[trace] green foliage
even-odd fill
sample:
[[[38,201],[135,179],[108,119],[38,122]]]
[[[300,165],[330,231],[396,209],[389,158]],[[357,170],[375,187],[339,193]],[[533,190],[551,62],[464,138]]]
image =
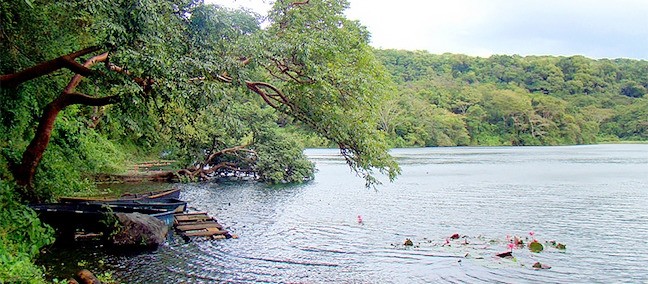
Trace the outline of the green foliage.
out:
[[[452,54],[434,55],[421,51],[376,50],[376,55],[388,69],[399,86],[397,98],[388,102],[380,113],[380,127],[388,133],[391,144],[395,146],[498,145],[551,145],[596,143],[605,140],[646,140],[644,121],[648,121],[643,95],[648,82],[645,75],[648,70],[648,62],[621,59],[613,60],[591,60],[581,56],[567,57],[533,56],[528,57],[495,55],[485,59]]]
[[[296,5],[291,1],[277,1],[269,15],[272,24],[255,41],[263,43],[264,48],[256,52],[253,58],[258,58],[259,62],[272,76],[267,80],[279,88],[289,103],[284,103],[276,107],[282,112],[303,122],[316,132],[337,144],[350,167],[366,179],[368,185],[377,182],[372,174],[376,169],[393,179],[399,173],[399,167],[387,153],[388,145],[384,138],[384,133],[377,129],[379,107],[381,102],[388,98],[391,87],[387,73],[377,60],[368,44],[369,33],[357,22],[346,19],[343,13],[348,6],[348,1],[316,0],[304,5]]]
[[[40,248],[53,242],[53,231],[50,227],[42,225],[34,211],[30,209],[26,206],[17,202],[17,198],[14,192],[14,185],[4,180],[0,179],[0,272],[0,283],[41,283],[43,282],[41,269],[32,262],[32,258],[36,256],[39,252]]]
[[[258,155],[258,159],[256,163],[256,169],[261,179],[271,183],[291,183],[295,182],[299,183],[314,178],[314,165],[305,156],[302,152],[303,147],[293,142],[288,135],[281,133],[274,129],[269,129],[257,134],[254,138],[265,142],[256,144],[254,148]]]
[[[279,129],[288,125],[275,116],[252,117],[241,114],[249,108],[258,108],[268,104],[283,113],[281,120],[303,124],[319,135],[300,135],[311,145],[335,144],[340,147],[350,166],[373,184],[372,172],[376,169],[394,178],[399,168],[388,154],[384,133],[377,129],[377,116],[381,101],[389,97],[391,86],[387,72],[376,59],[368,43],[369,33],[359,23],[346,19],[343,13],[348,6],[346,1],[311,1],[305,5],[294,5],[289,1],[277,1],[269,17],[269,26],[261,30],[258,15],[191,0],[159,1],[113,1],[101,0],[90,3],[73,1],[36,1],[31,6],[21,0],[12,5],[2,5],[3,19],[2,47],[6,50],[0,68],[4,75],[91,45],[100,45],[110,50],[109,63],[127,68],[130,76],[110,72],[82,80],[76,91],[98,97],[119,95],[123,103],[102,107],[72,106],[60,113],[47,151],[37,173],[36,186],[39,195],[46,198],[90,188],[85,177],[89,174],[118,171],[128,155],[123,149],[136,147],[145,151],[161,151],[189,166],[199,165],[207,153],[252,142],[264,150],[259,153],[285,152],[281,160],[289,161],[288,154],[294,155],[296,169],[287,170],[296,177],[283,176],[281,180],[300,180],[311,176],[312,166],[303,162],[302,152],[284,148],[298,137]],[[8,165],[20,163],[20,152],[31,140],[36,119],[46,104],[52,101],[70,80],[72,73],[64,69],[55,76],[48,76],[27,82],[14,90],[3,89],[3,133],[10,134],[2,138],[2,158]],[[285,94],[287,100],[273,105],[247,89],[246,84],[255,81],[267,82]],[[156,81],[152,92],[144,94],[131,77],[152,78]],[[2,169],[3,176],[11,177],[8,166]],[[269,162],[261,167],[270,169]]]

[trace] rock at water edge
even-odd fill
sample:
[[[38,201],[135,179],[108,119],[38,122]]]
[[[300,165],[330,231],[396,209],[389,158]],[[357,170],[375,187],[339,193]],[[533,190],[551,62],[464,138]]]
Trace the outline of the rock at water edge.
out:
[[[168,231],[168,226],[158,219],[149,215],[138,213],[115,213],[119,224],[112,236],[111,241],[111,245],[119,247],[135,247],[147,249],[151,248],[155,249],[161,244],[165,242]]]

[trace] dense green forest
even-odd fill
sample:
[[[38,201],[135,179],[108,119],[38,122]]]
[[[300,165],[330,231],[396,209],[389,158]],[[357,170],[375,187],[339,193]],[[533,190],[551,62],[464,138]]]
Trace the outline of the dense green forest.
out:
[[[137,161],[172,159],[179,170],[170,173],[175,180],[198,181],[223,174],[243,173],[268,183],[300,182],[313,177],[314,165],[301,153],[305,146],[338,146],[350,167],[370,185],[376,183],[374,172],[381,172],[393,179],[400,169],[388,152],[389,147],[475,145],[553,145],[648,139],[648,62],[632,60],[593,60],[582,57],[538,57],[496,56],[481,58],[450,54],[434,55],[419,51],[374,50],[368,45],[370,36],[362,24],[345,18],[346,0],[276,1],[268,16],[206,4],[199,0],[133,1],[126,0],[68,1],[8,0],[0,4],[0,207],[0,282],[42,282],[42,270],[31,263],[41,247],[52,242],[52,229],[43,226],[25,203],[57,200],[58,196],[92,193],[95,175],[121,173]]]
[[[421,51],[375,50],[377,56],[390,72],[397,87],[397,96],[385,103],[381,111],[380,128],[389,134],[392,145],[397,147],[420,146],[491,145],[545,145],[586,144],[617,141],[648,141],[648,61],[623,59],[608,59],[594,60],[579,56],[572,57],[496,55],[484,58],[455,54],[436,55]]]

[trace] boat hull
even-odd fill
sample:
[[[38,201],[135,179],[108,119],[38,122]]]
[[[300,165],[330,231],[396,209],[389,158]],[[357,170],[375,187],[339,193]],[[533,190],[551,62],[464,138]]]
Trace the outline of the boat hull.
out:
[[[64,203],[34,204],[30,206],[37,214],[42,222],[47,224],[54,228],[59,238],[67,241],[73,240],[77,232],[90,233],[110,233],[117,219],[114,215],[116,213],[136,213],[147,214],[160,220],[166,225],[170,227],[173,225],[173,218],[175,211],[168,209],[134,203],[130,204],[122,204],[90,203],[87,202],[83,203]]]
[[[64,203],[89,202],[109,202],[118,201],[141,200],[156,200],[174,199],[178,199],[180,195],[180,189],[174,187],[174,189],[162,191],[151,192],[135,194],[125,194],[118,197],[111,198],[95,197],[63,197],[59,200]]]

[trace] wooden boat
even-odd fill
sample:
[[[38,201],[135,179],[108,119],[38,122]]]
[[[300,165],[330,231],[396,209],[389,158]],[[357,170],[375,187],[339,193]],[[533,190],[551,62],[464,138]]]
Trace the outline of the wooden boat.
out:
[[[145,193],[133,194],[128,193],[122,195],[118,197],[107,198],[101,197],[64,197],[60,198],[61,202],[69,203],[82,202],[107,202],[118,201],[141,200],[154,200],[175,199],[179,198],[180,193],[180,189],[174,188],[170,190],[150,192]]]
[[[110,205],[123,206],[133,206],[138,208],[147,209],[162,209],[176,213],[181,213],[185,211],[187,206],[187,202],[180,200],[176,198],[166,198],[164,199],[146,199],[126,200],[104,201],[100,201],[88,202],[91,203],[102,203]]]
[[[174,210],[170,210],[162,208],[155,208],[150,206],[135,204],[116,204],[78,202],[74,203],[61,203],[35,204],[29,205],[38,215],[41,221],[51,226],[56,230],[58,234],[64,237],[73,237],[76,231],[79,230],[86,232],[105,232],[116,220],[111,217],[112,213],[138,213],[147,214],[163,221],[167,226],[172,227],[174,220]]]
[[[168,211],[158,213],[148,214],[164,222],[165,225],[170,228],[173,227],[174,223],[174,215],[176,212],[172,210],[168,210]]]

